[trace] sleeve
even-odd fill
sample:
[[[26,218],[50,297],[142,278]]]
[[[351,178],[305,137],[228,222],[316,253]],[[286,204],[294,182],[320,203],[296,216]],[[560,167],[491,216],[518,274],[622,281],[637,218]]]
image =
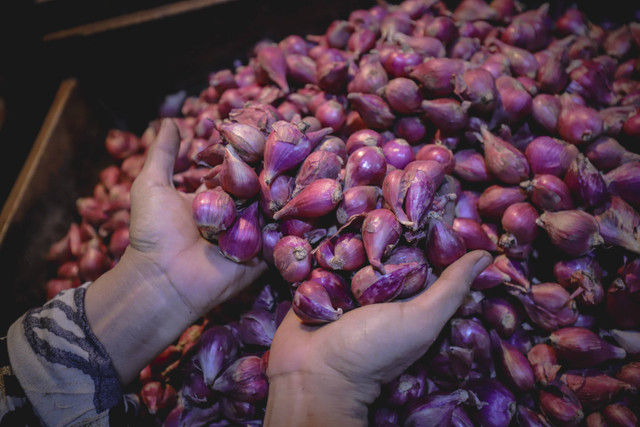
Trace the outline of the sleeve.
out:
[[[84,312],[84,298],[89,282],[80,287],[63,291],[40,308],[30,310],[10,326],[7,338],[8,356],[10,368],[24,393],[23,397],[17,396],[4,404],[17,406],[30,403],[36,416],[45,426],[109,426],[109,411],[123,401],[123,391],[109,356],[90,328]]]

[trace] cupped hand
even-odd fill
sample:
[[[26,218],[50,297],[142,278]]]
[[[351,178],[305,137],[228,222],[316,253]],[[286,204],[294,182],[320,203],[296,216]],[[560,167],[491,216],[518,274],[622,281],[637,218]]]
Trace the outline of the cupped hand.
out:
[[[201,237],[192,214],[193,195],[176,190],[172,180],[175,160],[179,149],[180,139],[179,131],[173,120],[165,119],[156,139],[149,149],[144,167],[134,182],[131,191],[130,251],[158,274],[164,275],[183,301],[196,313],[202,314],[230,297],[257,279],[267,268],[266,263],[256,258],[244,263],[234,262],[221,255],[218,247]]]
[[[398,376],[423,355],[438,336],[448,320],[455,314],[475,277],[491,263],[491,256],[483,251],[473,251],[465,255],[446,269],[435,283],[425,291],[411,300],[368,305],[346,312],[339,320],[320,326],[306,326],[290,310],[275,334],[271,348],[267,373],[274,393],[270,392],[266,421],[277,426],[283,421],[277,418],[280,408],[279,395],[282,391],[279,382],[290,387],[297,387],[316,395],[313,400],[315,407],[299,413],[305,425],[328,425],[340,419],[350,424],[356,418],[366,422],[366,406],[372,403],[380,392],[380,386]],[[322,409],[323,403],[346,411],[330,421],[333,416],[331,408]]]

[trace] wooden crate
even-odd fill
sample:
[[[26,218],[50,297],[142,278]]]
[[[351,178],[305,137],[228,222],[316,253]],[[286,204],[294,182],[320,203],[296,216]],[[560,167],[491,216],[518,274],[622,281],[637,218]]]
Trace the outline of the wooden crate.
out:
[[[75,206],[76,198],[90,195],[101,170],[113,161],[106,154],[104,139],[109,128],[126,129],[140,135],[151,120],[158,117],[157,109],[164,96],[183,89],[194,96],[207,85],[207,74],[218,69],[232,67],[234,60],[245,61],[255,43],[264,38],[278,40],[289,34],[319,34],[333,19],[346,18],[351,10],[372,6],[375,2],[358,0],[300,2],[284,0],[260,3],[247,0],[219,1],[193,10],[174,9],[174,14],[157,14],[157,10],[148,11],[152,16],[134,15],[135,19],[120,17],[117,25],[107,25],[103,22],[44,37],[41,62],[51,65],[46,72],[54,74],[60,83],[54,100],[43,123],[26,123],[41,128],[0,215],[0,271],[4,284],[0,304],[1,334],[28,308],[40,305],[45,301],[44,285],[55,273],[44,257],[50,246],[67,232],[70,224],[79,220]]]

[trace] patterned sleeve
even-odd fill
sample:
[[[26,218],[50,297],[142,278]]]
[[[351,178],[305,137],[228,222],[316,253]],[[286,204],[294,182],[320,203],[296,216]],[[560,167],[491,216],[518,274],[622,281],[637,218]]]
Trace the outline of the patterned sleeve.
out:
[[[9,327],[7,339],[0,341],[8,350],[8,357],[0,355],[3,384],[0,406],[0,425],[4,425],[5,421],[16,416],[28,417],[31,409],[44,426],[109,426],[110,409],[117,407],[123,401],[123,391],[108,354],[91,330],[84,313],[84,298],[89,282],[80,287],[62,292],[39,308],[28,311]],[[39,425],[32,422],[23,425]]]

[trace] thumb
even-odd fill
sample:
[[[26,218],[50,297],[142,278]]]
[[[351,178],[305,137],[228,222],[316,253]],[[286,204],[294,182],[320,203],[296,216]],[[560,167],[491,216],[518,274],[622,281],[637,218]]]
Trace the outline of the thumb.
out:
[[[410,324],[415,325],[416,329],[424,331],[429,330],[434,331],[437,335],[451,317],[455,314],[469,290],[472,282],[490,263],[492,258],[488,252],[479,250],[469,252],[445,269],[436,282],[426,291],[407,303],[405,314],[409,317]]]
[[[154,143],[149,148],[146,160],[140,175],[144,177],[148,184],[152,184],[171,185],[175,161],[179,148],[181,138],[177,126],[173,120],[169,119],[164,119]]]

